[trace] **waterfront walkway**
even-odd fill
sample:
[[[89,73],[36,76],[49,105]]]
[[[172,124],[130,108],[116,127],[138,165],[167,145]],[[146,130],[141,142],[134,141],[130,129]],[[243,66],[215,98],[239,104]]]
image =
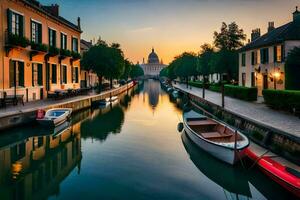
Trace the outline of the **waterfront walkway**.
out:
[[[280,111],[274,110],[266,106],[262,101],[254,102],[249,102],[229,97],[225,96],[225,110],[235,113],[245,118],[273,127],[277,129],[288,133],[295,136],[300,137],[300,119],[292,114]],[[209,90],[205,90],[205,99],[210,102],[220,106],[222,106],[221,93],[214,92]],[[179,88],[179,89],[200,97],[202,97],[202,88],[191,87],[187,88],[185,84],[173,84],[173,86]]]

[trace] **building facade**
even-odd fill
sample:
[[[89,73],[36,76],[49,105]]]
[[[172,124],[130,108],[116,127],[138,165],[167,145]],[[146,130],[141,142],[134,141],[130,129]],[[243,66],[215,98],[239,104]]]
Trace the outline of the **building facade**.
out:
[[[88,70],[81,69],[81,87],[83,88],[87,88],[96,87],[98,84],[98,77],[96,73],[95,73],[91,70],[88,71]],[[82,57],[85,52],[86,52],[93,46],[92,41],[89,42],[85,40],[81,39],[80,42],[80,52]]]
[[[59,15],[59,5],[55,5],[45,6],[34,0],[2,0],[0,7],[1,11],[0,40],[1,47],[0,54],[0,94],[3,98],[4,92],[8,95],[24,95],[24,101],[31,101],[46,98],[48,93],[57,90],[76,89],[80,87],[80,56],[79,52],[81,31],[79,17],[76,25],[68,21]]]
[[[293,15],[293,21],[277,28],[274,27],[274,22],[269,22],[268,31],[267,33],[261,36],[260,33],[260,29],[253,30],[251,36],[251,42],[240,49],[239,58],[239,85],[249,87],[258,87],[258,96],[262,96],[262,89],[276,89],[281,90],[285,89],[285,60],[289,52],[294,48],[300,46],[300,13],[297,8]]]
[[[149,62],[145,63],[144,59],[142,64],[141,65],[142,69],[143,69],[145,77],[146,76],[159,76],[160,71],[164,68],[168,66],[166,65],[164,65],[162,61],[160,63],[158,55],[155,52],[153,48],[152,47],[152,52],[150,53],[148,57],[148,61]]]

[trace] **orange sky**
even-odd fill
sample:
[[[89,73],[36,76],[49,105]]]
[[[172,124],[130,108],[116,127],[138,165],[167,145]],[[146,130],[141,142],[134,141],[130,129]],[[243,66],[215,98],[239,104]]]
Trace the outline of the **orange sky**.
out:
[[[143,56],[147,61],[147,57],[153,46],[159,56],[165,63],[169,63],[175,56],[185,51],[191,51],[198,52],[200,45],[206,42],[212,43],[214,31],[219,29],[223,21],[227,23],[235,21],[240,27],[244,29],[246,34],[250,36],[251,30],[255,28],[261,28],[263,34],[266,32],[267,25],[269,21],[274,21],[276,26],[282,25],[292,20],[292,14],[297,4],[300,6],[300,0],[210,0],[123,0],[91,0],[87,1],[73,0],[42,0],[41,2],[45,4],[52,3],[59,3],[61,11],[60,14],[69,20],[75,22],[77,15],[81,17],[83,33],[82,38],[87,40],[96,39],[100,36],[105,40],[109,42],[117,42],[121,44],[127,58],[136,63],[137,61],[142,62]]]

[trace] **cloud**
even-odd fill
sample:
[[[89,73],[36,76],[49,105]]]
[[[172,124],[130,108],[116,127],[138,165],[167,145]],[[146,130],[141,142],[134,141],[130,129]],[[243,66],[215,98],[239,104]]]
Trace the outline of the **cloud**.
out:
[[[145,33],[153,31],[155,29],[152,27],[143,27],[135,29],[134,29],[127,31],[130,33]]]

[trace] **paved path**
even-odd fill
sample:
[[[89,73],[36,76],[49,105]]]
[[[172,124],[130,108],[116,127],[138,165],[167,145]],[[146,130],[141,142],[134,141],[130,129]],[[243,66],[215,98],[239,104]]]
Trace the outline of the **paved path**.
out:
[[[256,102],[249,102],[240,100],[235,98],[225,97],[225,110],[233,112],[257,122],[262,123],[275,128],[291,134],[300,137],[300,119],[292,114],[279,111],[273,110],[268,107],[260,101]],[[206,90],[205,95],[205,99],[211,102],[220,106],[222,105],[221,98],[221,94],[219,93]],[[202,97],[202,89],[200,88],[192,87],[187,90],[186,85],[176,83],[173,86],[197,96]]]

